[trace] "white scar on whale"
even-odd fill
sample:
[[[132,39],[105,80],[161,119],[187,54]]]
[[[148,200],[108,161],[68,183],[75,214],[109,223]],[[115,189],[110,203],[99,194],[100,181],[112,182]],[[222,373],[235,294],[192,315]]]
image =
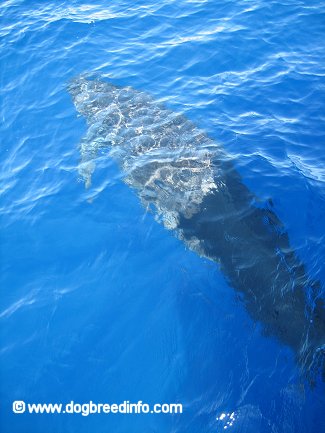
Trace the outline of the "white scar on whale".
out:
[[[324,303],[319,294],[319,283],[309,279],[304,267],[291,248],[287,233],[270,205],[263,208],[256,205],[256,197],[247,189],[223,148],[210,138],[182,114],[175,113],[156,101],[151,96],[130,87],[120,87],[101,80],[78,76],[68,87],[77,111],[87,120],[88,130],[80,145],[80,156],[79,172],[87,188],[90,187],[96,159],[100,150],[106,150],[118,164],[124,176],[124,181],[136,192],[144,206],[152,210],[156,219],[169,229],[191,249],[200,255],[216,262],[233,288],[243,294],[243,302],[252,319],[261,322],[265,333],[273,336],[292,349],[303,374],[313,381],[317,372],[321,371],[325,379],[324,353],[325,349],[325,320]]]

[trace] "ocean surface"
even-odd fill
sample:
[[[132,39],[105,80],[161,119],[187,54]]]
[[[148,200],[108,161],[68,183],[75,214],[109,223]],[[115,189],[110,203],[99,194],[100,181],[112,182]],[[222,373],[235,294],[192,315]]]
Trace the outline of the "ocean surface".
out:
[[[68,1],[7,0],[0,3],[1,198],[0,433],[216,433],[220,432],[311,433],[325,431],[325,390],[320,378],[313,387],[302,378],[293,353],[254,322],[216,264],[195,254],[148,213],[132,189],[123,182],[123,176],[115,162],[101,153],[90,188],[86,190],[78,172],[80,141],[87,129],[85,120],[77,114],[66,87],[79,74],[92,73],[114,83],[147,92],[173,110],[183,113],[227,152],[245,184],[263,203],[272,200],[274,210],[288,233],[291,247],[305,266],[311,278],[320,282],[320,296],[325,297],[325,77],[325,3],[321,1],[228,0]],[[114,415],[13,414],[12,401],[35,403],[106,402],[183,403],[183,414]]]

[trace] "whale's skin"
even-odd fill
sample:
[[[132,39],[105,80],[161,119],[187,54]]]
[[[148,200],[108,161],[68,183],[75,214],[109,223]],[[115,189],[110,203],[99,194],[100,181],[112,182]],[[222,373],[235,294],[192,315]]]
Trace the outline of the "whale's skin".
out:
[[[88,130],[80,145],[81,158],[79,172],[87,187],[91,185],[91,177],[95,167],[95,160],[100,149],[107,149],[124,173],[124,181],[135,190],[145,207],[153,211],[157,220],[172,231],[191,249],[200,255],[216,262],[234,289],[241,293],[244,305],[252,319],[261,323],[265,334],[273,336],[293,350],[302,372],[312,382],[320,370],[324,379],[325,317],[323,300],[318,293],[318,284],[308,278],[304,267],[290,247],[288,236],[281,222],[276,215],[271,204],[263,207],[259,206],[256,198],[243,183],[224,150],[184,116],[168,109],[148,95],[129,87],[119,87],[98,78],[90,79],[81,75],[69,83],[68,87],[77,111],[86,118]]]

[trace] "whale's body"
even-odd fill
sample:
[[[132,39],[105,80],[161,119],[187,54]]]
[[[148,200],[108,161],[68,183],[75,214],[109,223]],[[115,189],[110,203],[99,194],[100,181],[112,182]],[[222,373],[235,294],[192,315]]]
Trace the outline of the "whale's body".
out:
[[[145,206],[153,210],[157,219],[174,232],[191,250],[218,263],[232,287],[241,293],[246,308],[253,320],[259,321],[266,332],[293,349],[304,373],[311,378],[319,368],[324,373],[325,317],[323,301],[316,294],[315,284],[308,279],[304,268],[290,247],[288,236],[278,218],[270,207],[261,208],[256,205],[256,198],[243,184],[239,175],[220,147],[184,116],[169,110],[146,94],[127,87],[119,87],[103,81],[79,77],[70,84],[69,89],[77,111],[86,118],[89,128],[80,145],[81,159],[79,171],[87,186],[90,185],[95,159],[99,150],[109,146],[111,156],[117,161],[124,174],[124,181],[135,190]],[[307,293],[313,297],[313,303],[307,302]]]

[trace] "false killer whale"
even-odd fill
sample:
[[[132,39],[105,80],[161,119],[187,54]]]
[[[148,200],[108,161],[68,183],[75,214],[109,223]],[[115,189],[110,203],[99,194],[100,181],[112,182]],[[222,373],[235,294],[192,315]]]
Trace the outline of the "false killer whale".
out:
[[[309,279],[303,265],[291,248],[285,228],[274,212],[272,205],[261,207],[253,193],[248,190],[225,151],[183,115],[170,110],[147,94],[128,87],[115,86],[98,78],[92,79],[80,75],[69,83],[68,88],[77,111],[86,118],[88,130],[80,145],[81,158],[79,172],[87,187],[91,185],[91,177],[95,167],[95,160],[100,149],[109,149],[109,155],[116,160],[124,175],[124,181],[135,190],[144,206],[153,211],[156,219],[169,229],[193,251],[217,263],[232,287],[241,294],[245,307],[253,320],[260,322],[265,333],[273,336],[293,350],[302,372],[312,382],[320,370],[325,380],[325,317],[324,302],[318,292],[319,283]],[[308,303],[308,294],[314,301]]]

